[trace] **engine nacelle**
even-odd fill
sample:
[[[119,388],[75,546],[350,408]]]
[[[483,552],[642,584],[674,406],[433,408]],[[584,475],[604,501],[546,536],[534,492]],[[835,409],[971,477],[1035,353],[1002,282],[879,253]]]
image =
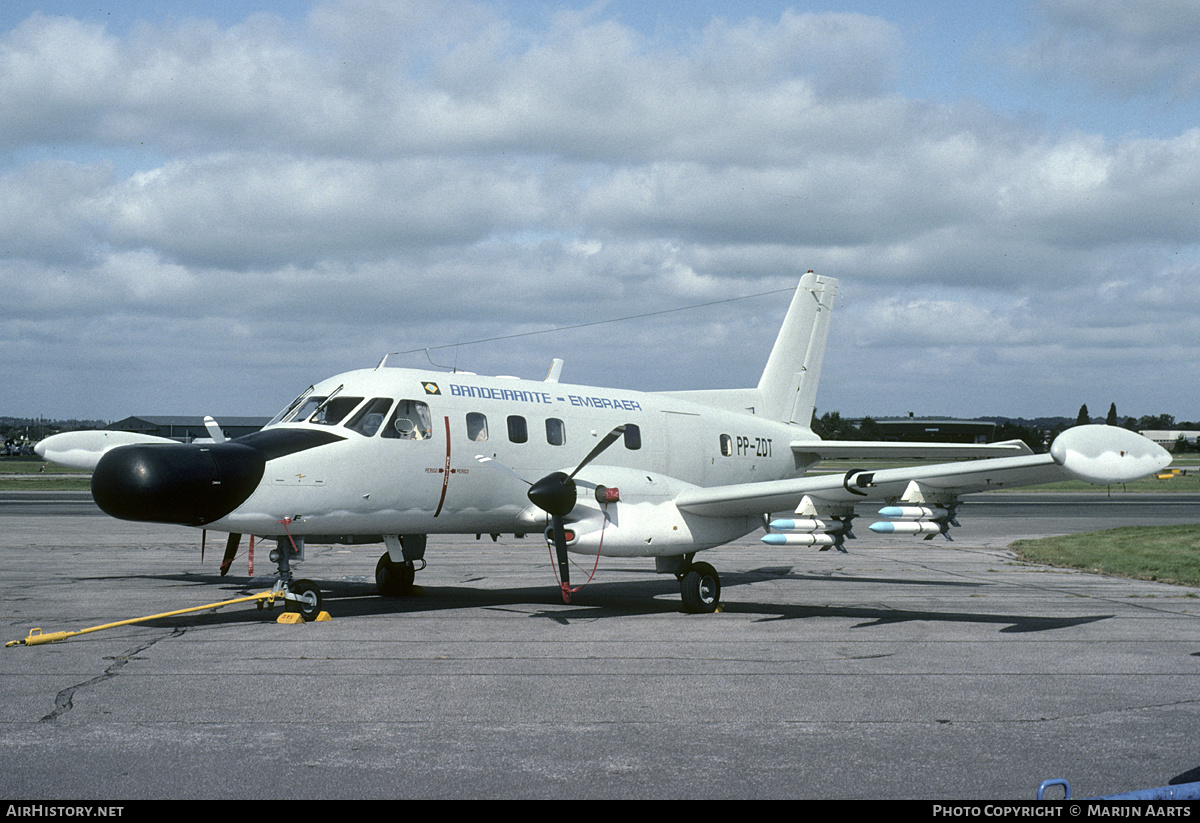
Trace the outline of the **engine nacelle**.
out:
[[[575,532],[575,541],[567,548],[576,553],[615,556],[671,556],[718,546],[747,534],[762,526],[756,517],[705,517],[683,512],[673,502],[677,494],[692,485],[664,475],[654,475],[628,468],[605,466],[590,466],[574,478],[578,487],[576,505],[566,518],[567,528]],[[595,491],[598,485],[619,493],[605,495],[606,503],[597,502]]]

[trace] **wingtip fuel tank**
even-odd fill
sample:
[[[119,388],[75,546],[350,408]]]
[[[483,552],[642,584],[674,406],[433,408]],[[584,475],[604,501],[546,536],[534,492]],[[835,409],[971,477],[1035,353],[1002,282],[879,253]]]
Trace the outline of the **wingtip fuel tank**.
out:
[[[1050,448],[1051,457],[1071,477],[1091,483],[1104,485],[1129,482],[1159,471],[1171,463],[1171,455],[1164,448],[1135,432],[1113,426],[1099,425],[1084,425],[1067,429],[1055,439]]]

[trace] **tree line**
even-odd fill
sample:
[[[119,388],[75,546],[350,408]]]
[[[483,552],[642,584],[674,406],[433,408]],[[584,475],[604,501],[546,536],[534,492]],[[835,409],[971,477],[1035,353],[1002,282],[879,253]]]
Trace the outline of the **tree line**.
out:
[[[1188,421],[1177,422],[1171,414],[1146,415],[1135,417],[1118,415],[1114,402],[1104,418],[1091,417],[1085,404],[1081,406],[1075,417],[1045,417],[1030,421],[1022,418],[988,417],[974,418],[974,421],[990,422],[995,425],[992,441],[1022,440],[1035,452],[1043,452],[1058,434],[1074,425],[1103,424],[1122,427],[1134,431],[1200,430],[1200,422]],[[864,417],[857,421],[842,417],[839,411],[830,411],[818,416],[814,410],[811,429],[824,440],[851,440],[870,441],[883,440],[887,436],[875,417]],[[1183,441],[1176,445],[1176,452],[1200,450],[1200,444]]]

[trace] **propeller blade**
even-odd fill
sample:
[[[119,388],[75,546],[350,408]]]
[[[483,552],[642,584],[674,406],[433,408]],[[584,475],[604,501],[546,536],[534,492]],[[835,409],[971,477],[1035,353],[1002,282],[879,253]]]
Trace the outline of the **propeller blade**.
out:
[[[621,437],[627,426],[621,425],[615,428],[602,439],[569,475],[562,472],[554,472],[532,483],[527,495],[533,503],[554,517],[564,517],[572,511],[576,502],[576,485],[573,477]]]
[[[605,435],[569,475],[558,470],[531,483],[493,458],[477,455],[476,460],[485,465],[501,470],[530,485],[527,496],[530,501],[551,516],[553,536],[559,579],[564,603],[570,603],[569,565],[564,518],[574,509],[577,497],[577,487],[573,477],[624,435],[627,426],[619,425]]]
[[[570,603],[569,566],[565,533],[565,524],[562,517],[558,515],[552,515],[552,526],[559,574],[560,586],[564,603]]]
[[[225,553],[220,568],[220,577],[226,575],[237,552],[241,537],[240,533],[229,533]]]
[[[214,443],[222,443],[226,442],[226,438],[222,430],[212,416],[204,416],[204,425]]]
[[[601,440],[568,477],[573,478],[575,475],[614,443],[618,439],[623,435],[626,429],[626,425],[620,425],[616,427]]]
[[[522,477],[512,470],[494,458],[481,455],[476,455],[475,459],[483,465],[498,469],[523,482],[527,485],[533,485],[532,482]]]

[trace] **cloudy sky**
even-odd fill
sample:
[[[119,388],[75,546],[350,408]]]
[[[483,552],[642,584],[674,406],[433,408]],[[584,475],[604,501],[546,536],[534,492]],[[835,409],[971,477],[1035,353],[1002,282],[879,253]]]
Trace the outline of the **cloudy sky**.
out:
[[[389,362],[541,378],[553,357],[565,358],[564,381],[652,390],[754,385],[798,277],[809,268],[842,281],[818,405],[845,415],[1074,415],[1078,408],[1200,419],[1200,4],[1190,0],[1039,0],[987,3],[927,2],[468,2],[425,0],[5,2],[0,6],[0,415],[119,419],[132,414],[270,415],[311,382],[407,350]],[[543,334],[525,333],[695,306],[691,309]]]

